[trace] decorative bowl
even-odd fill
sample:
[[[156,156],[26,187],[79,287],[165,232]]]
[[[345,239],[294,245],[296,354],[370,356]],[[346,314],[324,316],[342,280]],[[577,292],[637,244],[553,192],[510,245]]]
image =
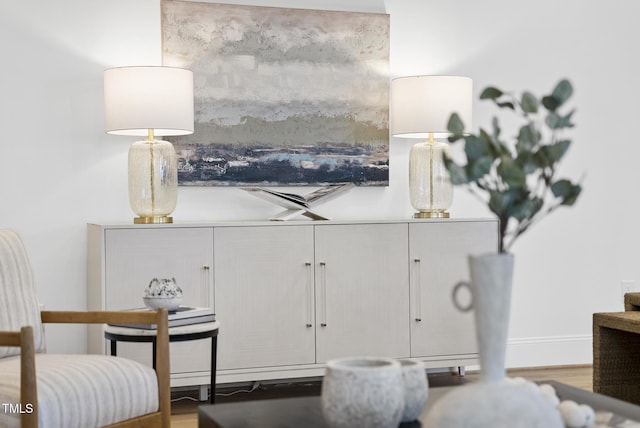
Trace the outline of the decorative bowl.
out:
[[[180,306],[182,302],[183,298],[182,296],[153,296],[147,297],[146,295],[143,299],[144,303],[148,308],[152,309],[167,308],[168,311],[176,311]]]
[[[327,361],[321,394],[322,412],[328,425],[332,428],[349,428],[356,427],[379,428],[397,428],[400,422],[404,407],[404,390],[401,366],[399,362],[390,358],[364,357],[347,357]]]
[[[166,308],[170,311],[174,311],[178,309],[183,299],[183,294],[182,290],[177,284],[174,278],[169,279],[165,278],[153,278],[145,290],[143,300],[146,306],[152,309]]]

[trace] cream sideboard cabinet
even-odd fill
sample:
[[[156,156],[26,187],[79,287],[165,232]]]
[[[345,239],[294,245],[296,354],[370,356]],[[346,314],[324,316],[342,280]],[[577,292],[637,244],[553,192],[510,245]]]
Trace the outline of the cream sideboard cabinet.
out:
[[[88,225],[88,309],[127,309],[141,306],[144,287],[155,277],[175,277],[185,294],[184,305],[212,306],[221,324],[218,345],[218,382],[223,383],[322,375],[327,359],[352,355],[376,355],[420,358],[432,369],[478,363],[472,315],[457,313],[451,303],[450,292],[455,283],[468,278],[467,255],[497,250],[498,223],[494,220],[449,219],[445,220],[425,220],[242,222],[154,225]],[[173,386],[208,384],[209,350],[207,342],[172,343],[171,368]],[[108,348],[100,329],[89,329],[89,352],[105,353]],[[142,344],[121,344],[123,354],[144,361]]]

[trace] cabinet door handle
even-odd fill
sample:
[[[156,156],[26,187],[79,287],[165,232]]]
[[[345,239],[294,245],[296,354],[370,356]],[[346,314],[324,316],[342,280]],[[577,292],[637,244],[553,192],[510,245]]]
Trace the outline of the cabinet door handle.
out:
[[[421,260],[417,258],[414,261],[414,268],[415,290],[416,301],[415,304],[415,311],[416,311],[414,320],[417,322],[422,322],[421,307]]]
[[[326,285],[327,287],[326,280],[326,262],[320,262],[319,265],[320,265],[321,287],[322,292],[321,305],[321,324],[320,322],[321,327],[327,327],[326,303],[327,298],[326,294],[327,290]]]
[[[313,285],[312,268],[311,270],[312,264],[309,262],[305,262],[305,266],[307,273],[306,294],[307,292],[306,310],[307,314],[306,327],[309,328],[313,327],[312,321],[313,307]]]
[[[210,300],[211,291],[209,286],[210,278],[210,266],[206,265],[203,265],[201,271],[201,291],[200,289],[201,297],[201,301],[207,302],[205,306],[212,307],[212,303]]]

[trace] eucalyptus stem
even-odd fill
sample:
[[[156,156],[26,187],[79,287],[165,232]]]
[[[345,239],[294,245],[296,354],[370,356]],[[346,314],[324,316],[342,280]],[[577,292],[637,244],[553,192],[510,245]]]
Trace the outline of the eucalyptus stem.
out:
[[[494,87],[485,88],[480,95],[480,100],[490,100],[499,108],[513,111],[524,123],[517,134],[515,145],[509,148],[500,138],[501,128],[497,117],[493,117],[491,134],[481,128],[479,134],[463,134],[465,127],[458,115],[454,113],[449,120],[448,129],[454,136],[451,141],[463,140],[465,145],[466,164],[458,164],[452,160],[446,161],[453,184],[465,186],[473,196],[487,205],[500,221],[500,252],[509,251],[517,238],[559,207],[573,205],[582,191],[581,186],[566,179],[556,180],[557,165],[572,142],[561,138],[561,133],[572,127],[573,110],[566,114],[561,114],[560,109],[571,96],[574,89],[567,80],[561,80],[549,95],[537,98],[529,92],[524,92],[520,98]]]

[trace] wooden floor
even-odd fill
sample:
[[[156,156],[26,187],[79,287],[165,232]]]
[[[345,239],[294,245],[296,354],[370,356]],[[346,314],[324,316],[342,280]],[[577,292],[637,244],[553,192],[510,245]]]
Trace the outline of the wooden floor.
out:
[[[268,384],[262,385],[256,384],[252,386],[239,388],[217,388],[216,403],[238,401],[299,396],[320,395],[320,381],[315,380],[306,382],[297,382],[289,384]],[[518,369],[508,370],[508,377],[522,377],[532,381],[554,380],[586,390],[592,391],[592,367],[588,365],[580,366],[570,366]],[[173,394],[175,400],[172,404],[172,428],[197,428],[197,407],[202,403],[196,400],[197,391],[178,391]],[[429,381],[431,386],[455,385],[476,381],[480,375],[476,372],[467,372],[464,378],[444,373],[429,375]]]

